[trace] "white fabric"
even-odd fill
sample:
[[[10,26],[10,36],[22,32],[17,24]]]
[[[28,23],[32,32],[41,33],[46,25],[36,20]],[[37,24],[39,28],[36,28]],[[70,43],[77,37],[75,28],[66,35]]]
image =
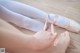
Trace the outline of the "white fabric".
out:
[[[51,22],[50,20],[51,24],[53,22],[54,24],[55,19],[57,18],[55,25],[59,26],[60,27],[64,28],[73,32],[78,32],[76,33],[80,32],[80,24],[73,20],[65,17],[64,16],[56,15],[59,17],[54,17],[57,16],[53,14],[49,14]],[[53,17],[53,18],[52,19],[52,17]],[[53,21],[53,20],[54,20],[54,21]]]
[[[41,10],[31,6],[18,2],[14,1],[3,1],[5,0],[1,1],[1,3],[0,4],[8,9],[12,11],[23,15],[29,17],[33,19],[45,20],[47,16],[47,13]]]
[[[74,32],[80,33],[80,24],[76,22],[73,20],[69,19],[70,23],[70,27],[66,27],[66,29],[71,31]]]
[[[0,0],[0,16],[3,20],[4,19],[9,22],[16,24],[17,26],[25,28],[36,32],[42,30],[44,26],[44,23],[41,22],[37,20],[39,20],[44,21],[45,23],[46,18],[48,17],[48,21],[49,23],[53,23],[55,19],[56,19],[55,14],[48,14],[46,12],[42,11],[41,10],[31,6],[15,1],[5,0]],[[76,22],[72,20],[65,17],[59,15],[59,16],[56,23],[55,24],[55,25],[59,25],[58,26],[69,30],[75,32],[79,32],[80,30],[80,25]],[[49,15],[49,17],[47,16]]]

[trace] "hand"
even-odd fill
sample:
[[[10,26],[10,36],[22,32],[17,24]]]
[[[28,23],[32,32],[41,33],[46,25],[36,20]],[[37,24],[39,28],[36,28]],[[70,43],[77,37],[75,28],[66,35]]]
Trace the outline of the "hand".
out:
[[[69,32],[65,31],[67,32],[62,33],[58,36],[54,42],[53,46],[52,50],[53,48],[53,53],[65,53],[66,50],[69,45],[70,41]]]
[[[36,38],[36,42],[32,44],[34,44],[34,49],[42,50],[45,49],[49,48],[52,44],[53,46],[53,43],[55,39],[57,34],[55,33],[53,34],[47,31],[39,31],[41,32],[37,32],[34,36]]]
[[[43,45],[43,44],[41,45],[41,44],[39,44],[39,42],[37,42],[38,45],[37,46],[36,45],[34,47],[37,47],[38,50],[40,50],[40,51],[33,51],[31,50],[31,51],[29,51],[25,49],[25,50],[24,49],[21,49],[22,50],[16,51],[15,53],[26,53],[27,51],[28,53],[36,53],[39,52],[39,53],[65,53],[66,50],[68,46],[70,41],[69,32],[64,32],[64,33],[62,33],[58,37],[56,37],[56,39],[50,45],[52,45],[50,48],[48,47],[49,46],[48,44],[49,44],[49,42],[47,43],[47,42],[44,42],[43,40],[42,42],[47,43],[48,43]],[[39,33],[45,33],[46,34],[47,32],[46,31],[43,32],[43,31],[41,31],[35,34],[34,36],[36,35],[37,37]],[[48,49],[49,48],[49,50],[44,50],[44,51],[41,50],[44,48]],[[37,46],[40,46],[40,48],[37,47]],[[43,38],[40,38],[40,40]],[[34,42],[33,44],[35,44]],[[41,46],[43,46],[42,48]],[[48,36],[45,39],[46,39]],[[50,52],[47,52],[50,51]],[[45,46],[45,45],[47,45]],[[43,37],[44,38],[44,37]],[[54,38],[53,38],[54,39]],[[37,40],[38,41],[38,40]],[[46,41],[46,40],[45,40]],[[40,46],[41,45],[41,46]]]
[[[32,41],[31,39],[31,43],[33,43],[29,45],[31,49],[32,48],[34,50],[38,50],[36,51],[34,52],[38,52],[37,51],[42,53],[44,52],[41,50],[44,50],[45,52],[43,53],[47,53],[47,52],[43,49],[47,49],[51,47],[52,47],[51,50],[53,50],[49,52],[58,53],[65,53],[67,47],[68,47],[70,40],[69,36],[69,32],[65,32],[60,34],[61,35],[55,36],[58,34],[54,33],[55,32],[51,30],[52,32],[49,32],[44,30],[39,32],[38,32],[32,36],[34,37]],[[19,53],[23,53],[24,51],[24,53],[29,52],[25,50],[27,49],[23,50],[25,49],[21,50],[23,49],[20,50],[15,52]],[[51,28],[52,28],[52,27],[51,26]],[[33,52],[32,51],[32,53],[33,53]]]

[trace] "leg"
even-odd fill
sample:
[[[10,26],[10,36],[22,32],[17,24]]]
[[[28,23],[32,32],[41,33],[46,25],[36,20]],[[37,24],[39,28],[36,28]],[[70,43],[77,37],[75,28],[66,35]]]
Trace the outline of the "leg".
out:
[[[37,19],[45,20],[45,18],[46,18],[48,14],[45,12],[36,8],[22,3],[15,1],[2,1],[1,4],[3,6],[10,10],[23,15],[26,16]],[[6,4],[6,5],[5,6],[5,4]]]
[[[0,6],[0,17],[5,20],[12,23],[17,25],[18,26],[31,30],[35,32],[42,30],[44,25],[42,22],[35,20],[32,19],[28,17],[22,15],[9,10],[6,8],[2,6]],[[34,23],[35,23],[35,24],[34,25]],[[37,26],[37,27],[36,28],[36,26]]]

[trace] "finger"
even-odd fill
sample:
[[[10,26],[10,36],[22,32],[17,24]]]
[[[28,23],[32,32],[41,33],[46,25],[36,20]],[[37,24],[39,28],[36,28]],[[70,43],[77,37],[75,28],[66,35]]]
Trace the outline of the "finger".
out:
[[[54,33],[54,36],[52,33],[51,40],[52,44],[53,44],[57,37],[57,33]]]
[[[58,38],[57,37],[57,33],[53,33],[55,34],[52,34],[51,38],[54,39]]]
[[[69,45],[70,41],[70,39],[69,32],[67,30],[65,33],[65,40],[64,41],[66,45]]]
[[[58,36],[54,42],[54,46],[61,45],[61,44],[64,45],[65,43],[65,45],[69,44],[70,39],[69,34],[69,32],[65,31],[67,32],[61,33],[62,34]]]
[[[50,41],[51,42],[47,44],[49,45],[45,48],[50,48],[53,44],[53,43],[57,36],[57,33],[54,33],[54,36],[51,37]]]

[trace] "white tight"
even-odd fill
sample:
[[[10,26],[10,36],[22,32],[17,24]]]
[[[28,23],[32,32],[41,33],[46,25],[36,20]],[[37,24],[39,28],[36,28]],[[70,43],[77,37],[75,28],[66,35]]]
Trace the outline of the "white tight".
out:
[[[44,20],[47,16],[48,14],[47,13],[36,8],[22,3],[15,1],[2,1],[0,4],[6,8],[14,12],[22,15],[25,16],[32,18]]]
[[[31,18],[39,19],[39,18],[43,20],[44,20],[46,19],[43,19],[47,17],[44,17],[48,15],[44,12],[35,8],[21,3],[14,1],[1,1],[0,4],[0,13],[1,11],[0,16],[1,18],[7,20],[5,21],[11,22],[21,27],[31,30],[36,32],[40,30],[42,30],[42,29],[44,25],[45,24],[41,22],[33,19]]]

